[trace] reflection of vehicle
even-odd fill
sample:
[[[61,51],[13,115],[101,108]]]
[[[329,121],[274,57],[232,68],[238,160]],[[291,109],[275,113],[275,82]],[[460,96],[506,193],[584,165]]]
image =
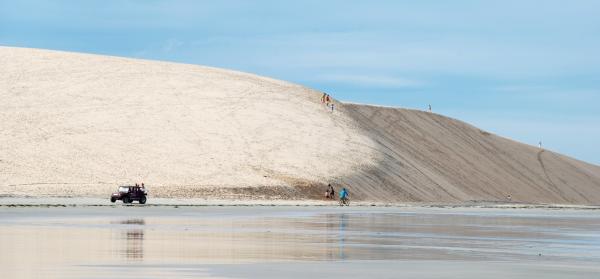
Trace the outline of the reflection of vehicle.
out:
[[[118,192],[112,194],[110,199],[113,204],[117,200],[122,200],[124,204],[131,203],[136,200],[141,204],[145,204],[146,202],[147,191],[144,187],[136,186],[119,186]]]
[[[339,204],[341,205],[339,206],[345,206],[343,205],[349,206],[350,202],[348,197],[343,197],[345,198],[340,198]]]

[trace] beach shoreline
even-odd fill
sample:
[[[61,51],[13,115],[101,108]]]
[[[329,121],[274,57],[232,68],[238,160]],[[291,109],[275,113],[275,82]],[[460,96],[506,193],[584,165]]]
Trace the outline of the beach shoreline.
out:
[[[120,200],[112,204],[108,198],[103,199],[99,198],[79,197],[0,197],[0,208],[5,207],[118,207],[122,206],[131,207],[197,207],[226,206],[233,207],[238,206],[289,207],[339,207],[338,200],[291,200],[257,199],[236,200],[228,199],[199,199],[195,198],[185,199],[157,198],[149,198],[147,204],[142,205],[135,202],[131,204],[123,204]],[[393,203],[369,201],[352,201],[350,207],[373,207],[384,208],[388,207],[399,208],[430,208],[449,209],[453,208],[464,209],[536,209],[559,210],[600,210],[600,205],[545,204],[515,203],[488,201],[475,201],[460,203],[438,203],[422,202]]]

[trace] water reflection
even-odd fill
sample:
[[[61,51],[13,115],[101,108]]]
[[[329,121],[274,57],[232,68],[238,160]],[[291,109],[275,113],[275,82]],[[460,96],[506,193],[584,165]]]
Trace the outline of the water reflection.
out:
[[[347,218],[348,218],[347,214],[340,214],[339,217],[339,259],[343,260],[347,258],[346,257],[344,253],[344,245],[346,238],[346,233],[345,235]]]
[[[551,254],[549,246],[562,241],[555,239],[568,236],[542,233],[554,229],[557,221],[545,219],[542,223],[539,218],[485,217],[466,215],[382,213],[330,212],[305,216],[258,216],[254,217],[226,216],[213,217],[201,215],[191,209],[186,215],[148,216],[142,218],[112,219],[110,226],[113,259],[124,259],[128,261],[194,263],[234,263],[264,261],[296,260],[322,261],[423,259],[449,259],[464,260],[484,258],[498,260],[517,257],[536,257],[540,253],[547,255],[564,255],[559,251]],[[541,242],[539,238],[550,238],[547,243]],[[531,227],[536,228],[536,232],[531,234]],[[585,240],[579,236],[578,241]],[[597,249],[589,252],[595,254]]]
[[[600,216],[590,214],[549,212],[528,216],[503,210],[502,215],[474,214],[472,210],[466,213],[428,211],[413,213],[402,212],[404,209],[379,209],[375,213],[364,209],[347,210],[327,209],[311,214],[305,214],[306,209],[291,209],[284,212],[276,208],[261,209],[253,208],[192,208],[175,210],[142,208],[126,213],[137,217],[128,219],[115,209],[91,208],[48,209],[19,209],[4,214],[0,220],[0,268],[4,278],[85,278],[112,278],[117,271],[120,278],[178,277],[145,268],[154,266],[162,270],[181,270],[179,266],[218,263],[267,263],[287,261],[332,261],[423,260],[452,260],[542,262],[552,261],[571,264],[600,262]],[[107,274],[96,273],[107,270]]]
[[[144,219],[138,218],[131,219],[121,220],[115,223],[126,226],[123,231],[120,227],[120,231],[118,239],[121,240],[119,246],[118,253],[124,257],[129,260],[142,261],[144,257],[144,227],[145,223]],[[124,243],[121,242],[124,240]]]
[[[125,235],[126,243],[124,251],[122,251],[126,258],[132,260],[142,260],[144,256],[143,242],[144,240],[144,230],[132,229],[134,230],[126,230]]]

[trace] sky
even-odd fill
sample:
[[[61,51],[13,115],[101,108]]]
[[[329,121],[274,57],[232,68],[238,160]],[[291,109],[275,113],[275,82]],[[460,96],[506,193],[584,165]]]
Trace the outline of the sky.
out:
[[[430,103],[434,112],[462,120],[493,133],[535,146],[541,141],[545,148],[600,165],[600,55],[600,1],[469,1],[465,0],[443,1],[424,0],[420,1],[173,1],[114,1],[0,0],[0,45],[52,49],[198,64],[244,71],[297,83],[325,92],[342,101],[419,109],[425,109]]]

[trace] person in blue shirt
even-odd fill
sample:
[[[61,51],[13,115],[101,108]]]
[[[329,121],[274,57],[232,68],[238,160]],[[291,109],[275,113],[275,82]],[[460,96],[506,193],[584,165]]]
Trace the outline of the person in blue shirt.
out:
[[[339,194],[340,199],[340,203],[341,202],[345,203],[347,200],[349,195],[347,190],[345,189],[347,188],[342,188],[342,189]]]

